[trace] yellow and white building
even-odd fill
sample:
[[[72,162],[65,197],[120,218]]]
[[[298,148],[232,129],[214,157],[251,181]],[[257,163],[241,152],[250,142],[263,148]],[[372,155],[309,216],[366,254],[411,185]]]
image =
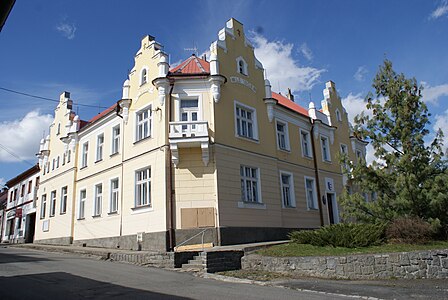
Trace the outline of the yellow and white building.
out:
[[[242,24],[232,18],[218,34],[218,40],[211,44],[209,61],[193,55],[175,68],[169,68],[168,57],[160,43],[150,36],[143,38],[135,57],[135,64],[123,86],[123,97],[117,103],[86,123],[73,113],[69,92],[64,92],[56,109],[49,136],[41,142],[39,157],[42,168],[38,200],[35,242],[133,249],[172,249],[205,229],[205,241],[221,245],[280,239],[284,239],[291,229],[316,228],[324,224],[337,223],[339,219],[337,198],[346,183],[338,157],[342,151],[353,160],[358,156],[365,156],[365,143],[352,136],[347,115],[332,81],[326,83],[320,110],[312,103],[306,109],[295,103],[290,93],[286,96],[271,92],[269,80],[264,77],[263,65],[254,55],[254,49],[246,38]],[[201,235],[187,243],[198,243]]]

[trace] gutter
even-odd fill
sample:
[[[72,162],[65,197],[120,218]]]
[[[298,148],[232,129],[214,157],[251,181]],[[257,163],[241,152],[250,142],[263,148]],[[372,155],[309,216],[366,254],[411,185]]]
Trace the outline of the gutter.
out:
[[[167,130],[168,144],[168,151],[166,152],[169,156],[165,159],[167,166],[168,171],[167,178],[167,193],[170,193],[167,196],[168,204],[167,202],[168,214],[168,233],[169,251],[173,251],[176,244],[175,240],[174,223],[174,201],[173,180],[174,180],[173,164],[171,160],[171,149],[169,143],[169,123],[171,119],[171,98],[175,80],[170,78],[170,89],[168,97],[168,101],[166,101],[167,113],[168,122],[166,122]]]
[[[310,134],[311,136],[311,140],[313,156],[314,167],[315,171],[316,183],[318,202],[319,211],[320,221],[321,226],[324,226],[323,214],[322,207],[322,198],[320,188],[319,170],[318,168],[316,152],[315,146],[314,133],[315,128],[314,125],[314,121],[313,121]]]

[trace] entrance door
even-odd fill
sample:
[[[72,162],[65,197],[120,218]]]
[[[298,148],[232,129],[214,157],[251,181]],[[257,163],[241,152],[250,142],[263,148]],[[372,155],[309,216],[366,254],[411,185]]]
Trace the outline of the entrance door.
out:
[[[180,120],[186,122],[198,121],[198,116],[199,112],[198,105],[198,101],[197,99],[195,100],[181,100],[180,111]],[[192,133],[196,132],[197,127],[198,126],[194,124],[190,124],[188,125],[182,125],[182,132],[185,133]]]
[[[327,193],[327,199],[329,216],[329,220],[330,224],[335,224],[339,223],[339,218],[338,207],[335,195],[334,193]]]
[[[25,237],[25,243],[33,243],[35,230],[35,225],[36,213],[31,213],[33,214],[28,214],[26,218]]]

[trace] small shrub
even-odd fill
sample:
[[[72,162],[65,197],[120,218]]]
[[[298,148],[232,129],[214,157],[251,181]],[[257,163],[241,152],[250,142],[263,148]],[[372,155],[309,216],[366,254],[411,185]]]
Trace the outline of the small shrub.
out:
[[[413,217],[402,217],[396,219],[389,224],[386,230],[386,237],[389,242],[397,243],[418,244],[424,244],[431,240],[433,233],[433,227],[428,223],[419,218]]]
[[[289,237],[293,242],[303,244],[310,244],[316,246],[327,246],[351,248],[364,247],[381,244],[384,240],[385,232],[385,225],[383,224],[346,223],[339,223],[341,224],[329,225],[313,231],[295,231],[290,233]]]

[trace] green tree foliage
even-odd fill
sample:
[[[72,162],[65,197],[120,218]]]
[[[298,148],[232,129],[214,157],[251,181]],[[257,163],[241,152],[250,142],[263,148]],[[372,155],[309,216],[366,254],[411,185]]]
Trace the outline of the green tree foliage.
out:
[[[344,219],[355,218],[361,221],[373,222],[382,221],[390,221],[400,216],[418,217],[431,223],[447,235],[448,231],[448,171],[447,156],[442,151],[443,133],[439,130],[432,141],[428,143],[430,139],[430,133],[428,129],[430,115],[421,95],[422,87],[418,85],[415,78],[410,79],[401,74],[397,74],[392,68],[392,63],[386,59],[374,79],[373,86],[375,93],[369,93],[366,98],[367,111],[355,117],[354,131],[358,137],[369,142],[373,147],[376,160],[368,166],[364,161],[351,162],[346,157],[342,159],[349,165],[347,173],[353,184],[359,191],[376,192],[376,200],[367,202],[357,193],[341,195],[340,200],[343,210]]]

